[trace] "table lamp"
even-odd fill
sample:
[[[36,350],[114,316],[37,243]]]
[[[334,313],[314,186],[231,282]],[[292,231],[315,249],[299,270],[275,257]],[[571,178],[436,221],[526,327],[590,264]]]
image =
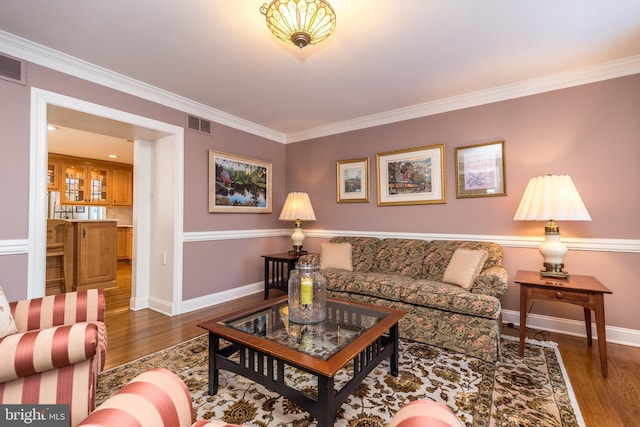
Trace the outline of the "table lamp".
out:
[[[291,254],[300,255],[305,253],[302,249],[303,245],[303,241],[305,237],[302,231],[301,221],[312,221],[317,220],[311,204],[308,194],[303,192],[290,192],[287,197],[280,215],[278,219],[285,221],[295,221],[294,231],[291,236],[294,249],[288,253]]]
[[[588,221],[592,220],[570,176],[564,175],[547,175],[533,178],[529,181],[515,214],[514,220],[543,220],[548,221],[545,227],[545,239],[539,249],[544,259],[544,269],[540,271],[541,276],[560,278],[566,278],[570,275],[564,270],[564,264],[563,260],[568,251],[567,247],[560,240],[559,227],[554,220],[573,221],[579,220]]]

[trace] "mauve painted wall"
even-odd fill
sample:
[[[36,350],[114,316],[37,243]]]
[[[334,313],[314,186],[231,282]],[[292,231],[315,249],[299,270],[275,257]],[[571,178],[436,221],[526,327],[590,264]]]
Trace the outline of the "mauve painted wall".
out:
[[[28,231],[28,215],[29,185],[29,138],[30,112],[30,90],[26,87],[0,79],[0,144],[1,148],[0,163],[0,187],[4,205],[0,215],[0,238],[4,240],[22,239],[26,238]],[[8,286],[3,284],[3,289]]]
[[[532,177],[549,173],[571,175],[592,217],[592,222],[559,222],[564,237],[616,239],[640,239],[640,199],[637,186],[640,181],[640,119],[640,74],[617,79],[356,131],[287,145],[287,187],[289,191],[307,191],[310,195],[318,221],[304,225],[306,229],[393,232],[520,236],[543,236],[544,222],[513,221],[513,216],[528,180]],[[428,145],[444,143],[446,151],[446,204],[377,207],[376,172],[376,153]],[[640,330],[640,312],[634,307],[640,296],[636,278],[640,276],[640,253],[589,252],[572,250],[565,260],[567,270],[575,274],[595,275],[615,293],[606,297],[607,324]],[[455,199],[454,147],[505,139],[507,196],[470,199]],[[362,157],[370,158],[370,203],[336,203],[336,161]],[[512,278],[518,269],[540,269],[543,260],[536,249],[505,248],[505,264]],[[561,304],[537,303],[533,312],[582,320],[582,309]],[[513,284],[502,300],[504,309],[519,311],[519,288]],[[304,244],[310,249],[317,249],[320,239],[307,239]]]
[[[319,220],[305,228],[337,230],[385,231],[496,235],[541,235],[543,224],[511,221],[514,211],[529,177],[547,173],[567,173],[573,177],[593,217],[593,222],[560,223],[563,235],[590,238],[640,238],[638,184],[639,180],[640,124],[637,118],[640,107],[640,75],[603,82],[314,140],[285,146],[246,133],[215,124],[213,137],[185,131],[185,232],[283,228],[277,217],[287,191],[309,191]],[[29,87],[0,81],[0,180],[4,199],[12,208],[3,210],[0,226],[0,240],[27,239],[28,231],[30,85],[183,127],[185,113],[29,63]],[[283,250],[291,243],[285,237],[185,243],[184,298],[189,299],[262,281],[261,254]],[[447,160],[447,205],[376,207],[375,153],[444,142]],[[207,150],[213,149],[271,161],[274,167],[273,214],[210,215],[207,211]],[[594,274],[615,292],[605,298],[608,325],[640,330],[640,315],[634,304],[640,298],[634,278],[640,277],[640,254],[576,251],[566,256],[567,267],[572,273]],[[454,147],[505,138],[506,144],[507,198],[455,199]],[[335,161],[368,156],[371,161],[371,201],[367,204],[337,204],[335,200]],[[0,255],[0,280],[10,300],[26,297],[27,255]],[[505,265],[513,277],[517,269],[538,269],[542,260],[535,249],[505,248]],[[537,303],[534,312],[561,317],[581,319],[581,309],[562,305]],[[518,311],[518,287],[513,285],[503,299],[504,308]],[[317,251],[320,239],[307,239],[304,247]]]
[[[285,146],[268,140],[214,123],[212,137],[187,130],[184,137],[185,187],[184,232],[281,228],[282,224],[277,218],[284,199],[284,178]],[[3,209],[0,224],[0,240],[28,239],[30,120],[30,88],[35,87],[183,127],[187,118],[183,112],[36,65],[28,63],[28,87],[0,80],[0,170],[0,180],[3,197],[9,208]],[[273,214],[208,214],[208,151],[211,149],[273,162]],[[186,243],[185,247],[183,295],[187,299],[262,281],[262,263],[257,250],[250,249],[254,243],[250,240],[241,240],[232,244],[216,242],[202,244]],[[0,280],[9,300],[26,298],[27,266],[27,254],[0,256]],[[267,249],[282,250],[288,246],[282,238],[273,238],[273,244],[262,244]],[[210,276],[212,265],[221,267],[215,269],[216,283],[200,280]],[[202,250],[201,256],[194,256],[192,246]]]

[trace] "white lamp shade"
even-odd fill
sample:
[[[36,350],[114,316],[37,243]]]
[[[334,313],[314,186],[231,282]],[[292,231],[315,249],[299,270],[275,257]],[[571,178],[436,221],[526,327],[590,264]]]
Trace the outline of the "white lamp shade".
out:
[[[283,208],[279,217],[280,220],[289,221],[295,221],[299,220],[304,221],[312,221],[317,220],[311,204],[308,194],[303,192],[290,192],[285,201]]]
[[[529,181],[513,219],[516,220],[577,220],[590,221],[591,218],[570,176],[566,175],[547,175],[533,178]]]

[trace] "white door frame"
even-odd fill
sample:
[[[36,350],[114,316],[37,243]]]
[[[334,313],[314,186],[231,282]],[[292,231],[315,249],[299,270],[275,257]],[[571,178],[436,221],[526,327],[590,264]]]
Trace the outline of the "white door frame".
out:
[[[45,296],[46,262],[47,170],[48,145],[47,140],[47,106],[53,105],[157,131],[165,135],[161,141],[170,148],[163,150],[163,168],[169,162],[171,180],[162,184],[173,186],[167,191],[172,203],[167,203],[160,209],[154,208],[154,200],[152,185],[156,161],[153,148],[154,141],[134,140],[134,155],[139,156],[134,172],[134,253],[136,269],[132,274],[132,291],[131,308],[135,310],[149,307],[169,315],[180,314],[182,309],[184,164],[184,128],[41,89],[31,88],[31,97],[29,216],[27,298]],[[161,221],[167,231],[166,225],[171,224],[165,236],[159,236],[165,247],[152,247],[151,240],[159,241],[154,232],[152,221]],[[163,285],[150,284],[153,277],[167,277],[171,278]],[[161,253],[167,253],[161,257],[169,260],[168,265],[160,263]],[[166,212],[167,205],[171,207],[170,212]]]

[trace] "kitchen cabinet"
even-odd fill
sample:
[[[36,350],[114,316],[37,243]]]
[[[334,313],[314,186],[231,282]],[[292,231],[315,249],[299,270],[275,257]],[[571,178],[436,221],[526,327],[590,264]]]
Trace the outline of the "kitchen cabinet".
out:
[[[131,261],[132,257],[132,227],[128,226],[117,226],[117,259],[120,260],[126,260]]]
[[[133,172],[132,167],[119,166],[117,167],[113,167],[111,172],[112,182],[111,189],[112,187],[112,195],[111,202],[112,206],[133,206]]]
[[[73,253],[74,257],[73,276],[73,290],[80,290],[94,288],[104,288],[117,287],[117,259],[116,254],[117,222],[108,220],[103,221],[81,220],[71,221],[73,233]]]
[[[63,160],[62,164],[63,180],[61,199],[61,204],[108,205],[109,168],[105,166],[83,162],[81,161]]]
[[[48,170],[49,190],[57,190],[61,192],[60,205],[87,205],[118,206],[133,207],[133,169],[132,165],[114,162],[103,161],[49,153]]]
[[[59,184],[60,178],[59,180],[60,170],[60,162],[56,160],[49,159],[48,163],[47,178],[48,186],[48,190],[59,190]]]

